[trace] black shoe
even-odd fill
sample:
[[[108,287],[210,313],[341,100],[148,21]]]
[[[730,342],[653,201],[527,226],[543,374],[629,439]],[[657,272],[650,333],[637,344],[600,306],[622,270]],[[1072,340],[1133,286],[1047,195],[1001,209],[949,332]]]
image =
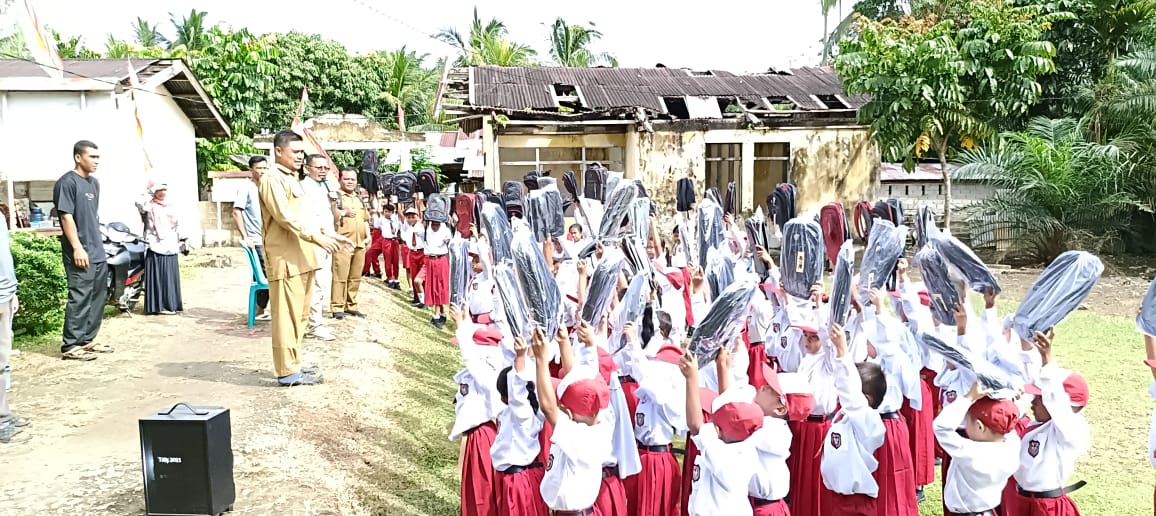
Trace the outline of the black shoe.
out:
[[[358,318],[363,318],[367,317],[366,314],[358,311],[352,310],[344,312],[346,315]]]
[[[410,302],[411,306],[418,307],[423,304],[421,302],[421,301],[415,299]]]
[[[446,323],[446,319],[442,318],[434,318],[432,322],[434,327],[438,329],[443,329]]]
[[[924,491],[922,486],[916,488],[916,499],[917,503],[923,503],[925,500],[925,496]]]
[[[315,365],[306,366],[301,368],[300,372],[305,375],[318,376],[320,372],[319,366]]]
[[[345,318],[347,314],[346,312],[335,312],[331,314],[334,319],[341,320]]]
[[[426,308],[426,305],[423,303],[419,302],[416,304],[412,306],[417,309],[422,309]]]
[[[387,282],[389,288],[396,290],[400,290],[401,289],[400,285],[398,281]]]

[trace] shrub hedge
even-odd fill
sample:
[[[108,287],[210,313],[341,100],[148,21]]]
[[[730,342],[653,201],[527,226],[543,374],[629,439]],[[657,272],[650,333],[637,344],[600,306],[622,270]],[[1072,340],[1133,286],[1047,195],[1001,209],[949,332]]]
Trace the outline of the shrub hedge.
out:
[[[13,321],[13,329],[16,336],[31,337],[60,331],[63,321],[65,303],[67,299],[67,283],[61,256],[61,245],[56,237],[41,236],[33,232],[11,232],[10,237],[16,276],[19,282],[17,294],[20,302],[20,309]]]

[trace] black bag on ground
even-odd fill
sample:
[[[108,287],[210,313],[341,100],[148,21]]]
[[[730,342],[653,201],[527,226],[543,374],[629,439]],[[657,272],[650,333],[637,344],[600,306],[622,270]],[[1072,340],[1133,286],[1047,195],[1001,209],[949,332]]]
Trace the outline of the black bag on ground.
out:
[[[676,208],[678,212],[685,212],[690,211],[692,205],[696,200],[693,181],[691,178],[685,177],[677,180],[676,193]]]
[[[594,163],[589,165],[584,174],[583,184],[584,191],[583,196],[586,198],[600,201],[604,201],[606,181],[606,169],[598,163]]]
[[[438,192],[429,196],[425,202],[425,210],[423,214],[424,221],[437,222],[445,224],[450,220],[451,203],[451,198]]]
[[[432,169],[422,169],[417,175],[417,190],[422,192],[423,196],[428,198],[435,193],[440,192],[440,185],[438,179],[437,172]]]
[[[395,174],[394,181],[395,193],[400,203],[413,203],[417,186],[417,182],[415,174],[411,171],[406,171]]]
[[[508,217],[512,218],[516,217],[520,218],[524,218],[524,203],[523,184],[517,181],[508,181],[503,184],[503,196],[504,206],[507,213]]]

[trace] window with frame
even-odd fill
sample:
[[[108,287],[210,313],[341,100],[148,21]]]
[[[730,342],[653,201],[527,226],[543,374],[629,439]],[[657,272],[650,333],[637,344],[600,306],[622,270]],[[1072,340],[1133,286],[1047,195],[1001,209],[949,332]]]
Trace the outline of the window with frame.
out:
[[[753,179],[754,184],[753,201],[755,206],[762,206],[766,212],[766,197],[772,193],[777,184],[789,182],[790,162],[790,143],[768,142],[768,143],[755,143]]]
[[[559,180],[564,172],[573,170],[580,189],[582,187],[583,173],[588,166],[596,162],[601,164],[611,171],[624,172],[625,152],[624,147],[554,147],[530,148],[500,147],[499,152],[499,171],[502,181],[520,181],[531,171],[537,171],[542,175],[548,175]]]
[[[714,187],[719,189],[720,200],[725,198],[728,183],[732,182],[736,183],[736,192],[741,192],[742,143],[726,143],[724,144],[706,144],[706,154],[705,159],[706,171],[704,184],[707,189]]]

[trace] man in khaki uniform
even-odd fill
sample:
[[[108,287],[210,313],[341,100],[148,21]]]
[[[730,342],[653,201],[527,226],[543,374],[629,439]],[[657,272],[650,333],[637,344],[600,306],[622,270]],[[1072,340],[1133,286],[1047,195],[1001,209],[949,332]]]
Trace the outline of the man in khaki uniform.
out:
[[[270,171],[262,176],[258,189],[260,203],[270,298],[269,309],[272,315],[272,345],[275,371],[279,384],[284,386],[321,384],[323,379],[317,366],[301,368],[300,347],[306,331],[314,276],[318,268],[314,245],[333,253],[341,247],[352,248],[352,242],[339,235],[328,235],[321,231],[312,231],[302,224],[304,193],[296,172],[304,162],[304,143],[300,135],[284,129],[274,136],[274,152],[276,163]]]
[[[356,247],[350,252],[340,251],[333,254],[333,273],[331,295],[331,311],[335,319],[343,319],[346,315],[362,318],[366,315],[359,311],[357,299],[367,248],[370,244],[369,221],[369,214],[364,203],[357,193],[357,171],[351,167],[343,167],[339,173],[340,185],[340,208],[335,224],[338,233],[352,241]]]

